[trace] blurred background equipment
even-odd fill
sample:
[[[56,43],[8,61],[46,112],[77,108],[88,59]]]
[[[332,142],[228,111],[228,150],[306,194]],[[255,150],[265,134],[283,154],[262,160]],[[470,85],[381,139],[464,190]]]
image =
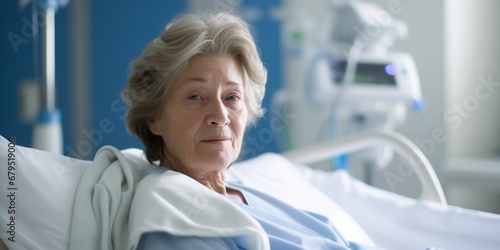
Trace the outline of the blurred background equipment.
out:
[[[354,1],[321,1],[322,5],[318,9],[328,10],[311,13],[307,13],[309,3],[301,1],[284,1],[284,11],[282,41],[284,48],[284,71],[285,75],[284,88],[275,95],[275,107],[279,109],[287,109],[301,117],[290,124],[288,132],[280,137],[288,137],[286,148],[295,148],[328,139],[333,140],[340,136],[370,130],[392,131],[405,121],[407,108],[418,113],[423,107],[419,76],[413,57],[408,53],[390,50],[395,40],[405,38],[408,31],[405,23],[395,18],[386,10],[376,4],[352,0]],[[389,147],[380,146],[357,153],[357,157],[362,158],[365,181],[371,182],[371,172],[374,166],[385,167],[392,158],[392,151]],[[347,155],[332,160],[332,168],[343,169],[348,168]]]

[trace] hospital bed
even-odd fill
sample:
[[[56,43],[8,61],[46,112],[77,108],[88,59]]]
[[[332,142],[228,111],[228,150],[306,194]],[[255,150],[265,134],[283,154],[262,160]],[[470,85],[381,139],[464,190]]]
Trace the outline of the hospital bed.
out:
[[[280,154],[269,153],[233,164],[228,171],[228,178],[273,195],[299,208],[326,215],[343,235],[349,240],[367,244],[374,244],[387,249],[425,249],[432,246],[441,249],[498,249],[500,245],[500,215],[465,209],[448,205],[439,181],[425,156],[411,141],[397,133],[379,132],[366,132]],[[1,185],[0,210],[0,239],[4,245],[0,249],[68,249],[75,194],[84,171],[92,165],[94,161],[85,161],[16,145],[3,136],[0,140],[0,159],[4,166],[0,172]],[[406,197],[370,186],[354,178],[344,170],[327,172],[306,167],[309,163],[380,144],[391,145],[409,164],[422,182],[423,190],[419,200]],[[119,151],[131,165],[148,165],[140,149],[128,149]],[[14,160],[15,168],[6,167]]]

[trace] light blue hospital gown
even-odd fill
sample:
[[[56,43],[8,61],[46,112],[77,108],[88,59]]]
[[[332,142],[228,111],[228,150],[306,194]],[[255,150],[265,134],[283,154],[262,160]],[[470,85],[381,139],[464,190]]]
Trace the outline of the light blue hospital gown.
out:
[[[293,250],[304,249],[311,250],[315,249],[330,250],[336,250],[353,249],[357,250],[380,249],[380,248],[359,245],[353,242],[347,242],[324,216],[307,212],[300,210],[266,194],[235,183],[226,183],[228,187],[241,191],[247,201],[248,205],[229,199],[239,206],[260,223],[263,228],[269,237],[270,245],[272,250]],[[141,250],[190,249],[204,250],[213,249],[243,249],[238,247],[239,240],[237,237],[217,238],[185,237],[173,236],[163,232],[154,232],[152,233],[143,234],[137,249]]]

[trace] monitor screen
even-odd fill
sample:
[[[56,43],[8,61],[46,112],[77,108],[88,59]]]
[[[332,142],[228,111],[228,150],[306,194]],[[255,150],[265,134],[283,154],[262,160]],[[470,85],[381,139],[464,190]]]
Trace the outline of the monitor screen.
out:
[[[363,84],[382,85],[386,85],[395,86],[396,84],[395,76],[396,72],[394,65],[390,64],[376,63],[371,63],[361,62],[357,64],[355,72],[353,84]],[[344,79],[346,67],[346,61],[342,61],[338,62],[333,62],[332,69],[334,73],[334,81],[339,84],[344,82]]]

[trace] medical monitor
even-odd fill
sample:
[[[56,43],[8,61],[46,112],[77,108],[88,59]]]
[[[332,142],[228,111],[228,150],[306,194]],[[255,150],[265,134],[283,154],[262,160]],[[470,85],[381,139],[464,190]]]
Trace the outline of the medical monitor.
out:
[[[334,89],[336,89],[335,93],[339,94],[341,93],[343,101],[356,103],[361,102],[371,102],[376,101],[397,102],[401,101],[409,103],[412,105],[420,106],[422,102],[420,87],[420,82],[416,66],[414,60],[409,54],[400,52],[396,53],[388,53],[384,55],[362,55],[356,58],[355,64],[350,80],[346,78],[348,61],[341,57],[335,58],[330,63],[330,69]]]

